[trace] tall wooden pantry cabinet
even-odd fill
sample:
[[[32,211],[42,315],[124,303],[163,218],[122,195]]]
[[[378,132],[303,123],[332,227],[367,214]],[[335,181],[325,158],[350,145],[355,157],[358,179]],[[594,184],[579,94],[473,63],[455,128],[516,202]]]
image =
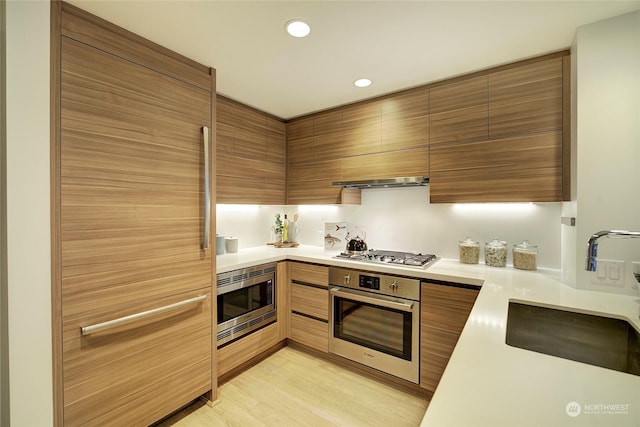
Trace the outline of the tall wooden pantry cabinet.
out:
[[[54,1],[52,5],[52,271],[54,370],[54,418],[57,426],[148,425],[202,395],[214,399],[216,386],[213,333],[215,314],[214,294],[215,250],[211,235],[213,196],[212,154],[215,150],[215,71],[150,42],[68,4]]]

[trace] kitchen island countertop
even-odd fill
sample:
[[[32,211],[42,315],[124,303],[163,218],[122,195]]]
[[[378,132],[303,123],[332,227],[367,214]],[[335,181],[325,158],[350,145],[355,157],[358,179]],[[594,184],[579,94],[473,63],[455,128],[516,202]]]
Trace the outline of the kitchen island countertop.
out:
[[[333,265],[406,276],[481,286],[480,293],[422,422],[421,427],[442,426],[640,426],[640,377],[509,346],[505,342],[508,301],[515,300],[627,319],[640,331],[640,298],[575,289],[562,283],[560,270],[520,271],[509,266],[502,268],[462,264],[456,260],[440,259],[426,269],[411,267],[372,264],[332,258],[339,252],[312,246],[301,246],[297,248],[277,248],[267,246],[243,249],[237,253],[217,256],[217,273],[263,263],[287,260]]]

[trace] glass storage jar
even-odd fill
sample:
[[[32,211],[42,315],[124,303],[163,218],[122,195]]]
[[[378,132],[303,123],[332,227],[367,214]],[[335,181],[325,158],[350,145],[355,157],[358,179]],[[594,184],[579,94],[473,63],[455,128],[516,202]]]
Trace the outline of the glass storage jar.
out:
[[[468,236],[464,241],[459,241],[459,262],[467,264],[478,264],[479,260],[479,256],[480,248],[479,242],[475,241]]]
[[[505,267],[507,258],[507,242],[494,238],[491,242],[485,243],[484,251],[485,253],[485,264],[489,266],[496,267]]]
[[[513,264],[514,268],[518,269],[527,270],[537,270],[537,246],[532,244],[525,240],[521,243],[513,246]]]

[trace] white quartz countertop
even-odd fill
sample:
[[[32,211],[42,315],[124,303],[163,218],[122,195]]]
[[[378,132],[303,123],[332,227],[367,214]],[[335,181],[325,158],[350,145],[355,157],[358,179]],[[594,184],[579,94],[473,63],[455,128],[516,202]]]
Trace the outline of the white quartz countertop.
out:
[[[339,252],[312,246],[301,246],[297,248],[277,248],[266,246],[239,250],[236,254],[217,255],[217,273],[269,262],[290,260],[348,267],[433,280],[480,285],[480,293],[440,383],[430,403],[422,422],[421,427],[510,426],[640,426],[640,377],[505,345],[506,321],[509,300],[515,300],[626,319],[640,331],[640,298],[575,289],[562,283],[559,270],[520,271],[508,266],[504,268],[460,264],[457,260],[441,259],[427,269],[364,263],[332,258]],[[566,410],[577,406],[579,411]]]

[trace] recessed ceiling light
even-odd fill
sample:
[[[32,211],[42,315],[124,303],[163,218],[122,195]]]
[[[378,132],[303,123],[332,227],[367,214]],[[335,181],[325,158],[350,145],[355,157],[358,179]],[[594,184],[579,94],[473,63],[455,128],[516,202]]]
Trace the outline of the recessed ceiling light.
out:
[[[291,20],[286,23],[285,27],[287,31],[291,36],[300,38],[307,36],[310,32],[310,26],[303,21],[297,19],[295,20]]]
[[[365,78],[362,78],[355,81],[354,80],[354,85],[358,87],[367,87],[371,85],[372,83],[373,82],[369,79]]]

